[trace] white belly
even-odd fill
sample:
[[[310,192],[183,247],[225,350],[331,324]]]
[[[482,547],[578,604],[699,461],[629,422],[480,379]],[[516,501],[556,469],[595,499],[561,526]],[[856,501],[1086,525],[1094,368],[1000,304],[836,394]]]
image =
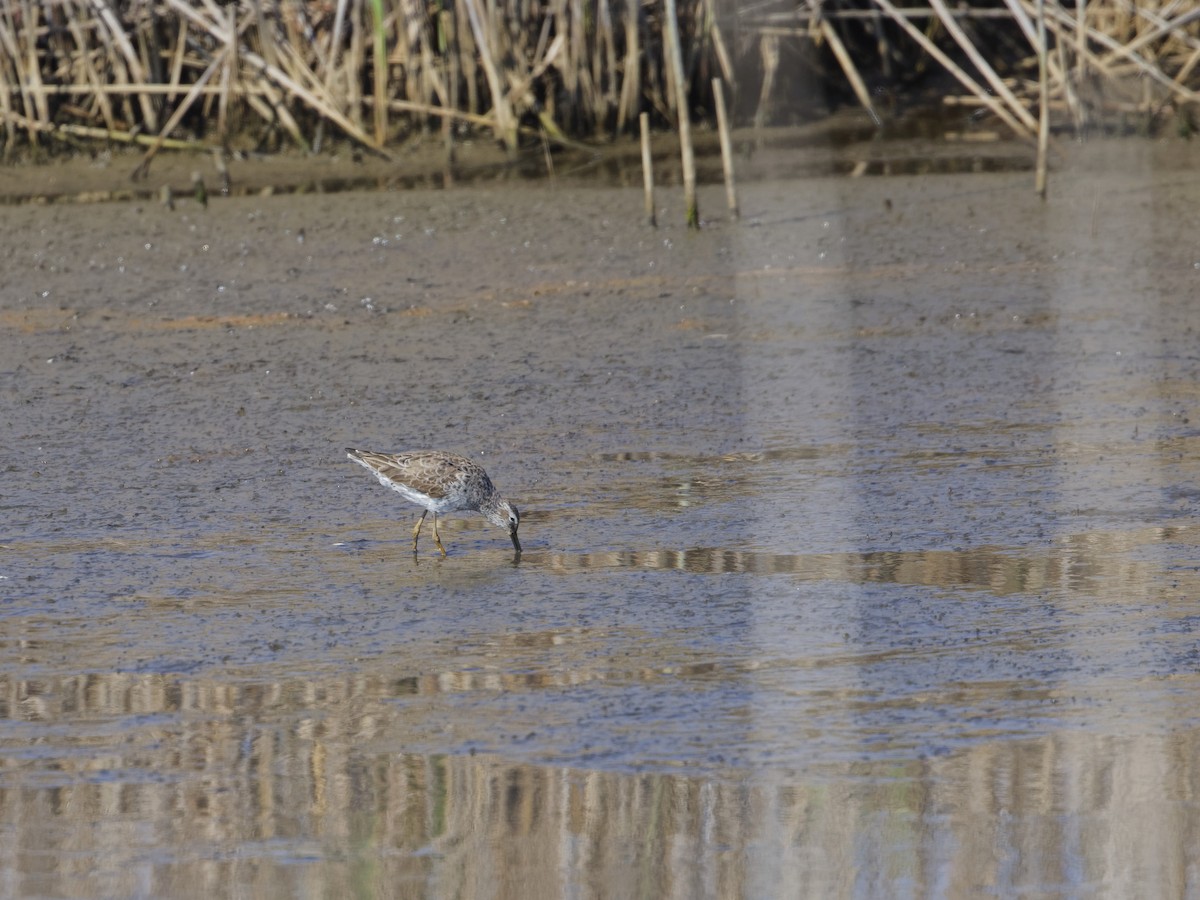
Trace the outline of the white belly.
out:
[[[395,491],[411,502],[420,506],[436,514],[463,509],[463,507],[455,502],[453,495],[441,498],[433,498],[406,485],[395,482],[378,473],[377,478],[381,484]]]

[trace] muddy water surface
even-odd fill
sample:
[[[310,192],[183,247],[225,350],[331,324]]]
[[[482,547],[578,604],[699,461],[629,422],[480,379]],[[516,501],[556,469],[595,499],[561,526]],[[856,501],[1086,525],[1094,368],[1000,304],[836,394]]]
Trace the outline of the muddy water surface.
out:
[[[1200,489],[1200,183],[1188,148],[1133,143],[1077,148],[1042,206],[1024,174],[770,181],[745,186],[740,224],[724,220],[717,191],[701,198],[712,218],[698,235],[681,229],[677,198],[664,193],[658,231],[642,225],[637,192],[553,185],[229,199],[169,211],[152,203],[5,208],[0,229],[0,882],[9,896],[944,897],[1197,895],[1200,697]],[[342,447],[455,449],[480,461],[522,510],[522,556],[480,518],[451,518],[441,528],[450,556],[408,552],[414,511],[343,457]]]

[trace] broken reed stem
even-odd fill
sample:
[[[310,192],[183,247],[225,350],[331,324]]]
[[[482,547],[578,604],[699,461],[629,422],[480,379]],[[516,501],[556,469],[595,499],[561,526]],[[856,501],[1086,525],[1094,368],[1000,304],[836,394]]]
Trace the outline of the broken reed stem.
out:
[[[722,78],[715,78],[711,81],[717,120],[728,206],[732,219],[737,220],[740,216],[734,177],[731,134],[725,103]]]
[[[1029,132],[1036,132],[1037,122],[982,56],[945,5],[944,0],[927,0],[938,15],[943,25],[959,45],[975,67],[984,77],[995,93],[999,94],[1013,113],[1018,117]]]
[[[1003,105],[996,100],[981,86],[958,66],[923,33],[912,25],[889,0],[874,0],[878,5],[917,43],[998,117],[1002,119],[1018,136],[1026,138],[1033,137],[1031,131]]]
[[[872,106],[868,90],[843,42],[835,29],[827,18],[822,18],[820,22],[821,32],[842,69],[857,98],[878,128],[882,125],[882,121]]]
[[[214,59],[194,84],[155,140],[150,145],[139,164],[131,174],[132,180],[138,180],[144,177],[148,173],[150,164],[154,157],[164,145],[170,132],[177,126],[198,96],[202,87],[208,81],[223,62],[223,54]]]
[[[1098,70],[1112,76],[1113,70],[1112,62],[1119,58],[1126,59],[1143,74],[1171,91],[1178,99],[1188,102],[1200,102],[1200,94],[1171,80],[1157,67],[1135,52],[1127,50],[1124,44],[1102,31],[1089,26],[1086,35],[1088,41],[1101,45],[1111,51],[1109,58],[1102,58],[1085,50],[1086,59]],[[1056,41],[1064,40],[1064,30],[1073,27],[1077,20],[1070,16],[1057,6],[1046,8],[1046,21],[1048,29],[1054,32]],[[1032,9],[1032,0],[1017,0],[1027,11]]]
[[[60,139],[65,135],[106,141],[136,144],[178,150],[200,152],[214,152],[220,148],[199,141],[176,139],[161,139],[153,135],[141,134],[133,134],[128,132],[95,127],[82,126],[68,123],[57,124],[51,123],[40,123],[17,115],[14,122],[22,127]]]
[[[654,191],[654,181],[650,135],[649,114],[644,112],[639,115],[639,122],[644,192],[644,206],[647,223],[652,227],[657,227]]]
[[[735,83],[733,60],[726,44],[719,24],[715,7],[715,0],[705,0],[706,15],[709,21],[709,36],[712,42],[713,51],[721,71],[721,77],[731,84]]]

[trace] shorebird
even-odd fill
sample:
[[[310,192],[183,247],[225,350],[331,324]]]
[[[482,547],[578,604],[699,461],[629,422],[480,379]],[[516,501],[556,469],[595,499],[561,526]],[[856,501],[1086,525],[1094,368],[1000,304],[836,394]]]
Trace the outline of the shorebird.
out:
[[[518,538],[519,510],[501,496],[482,467],[466,458],[446,451],[413,451],[390,454],[346,448],[348,457],[368,469],[383,484],[424,509],[413,531],[413,554],[417,552],[418,539],[426,514],[433,511],[433,530],[435,543],[444,557],[447,553],[440,540],[437,524],[438,514],[457,511],[477,511],[491,523],[507,531],[517,553],[522,553]]]

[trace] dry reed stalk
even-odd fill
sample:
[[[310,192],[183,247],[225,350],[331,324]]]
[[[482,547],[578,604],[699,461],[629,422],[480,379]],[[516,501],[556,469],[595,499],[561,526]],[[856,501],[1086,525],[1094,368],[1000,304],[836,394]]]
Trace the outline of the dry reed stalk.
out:
[[[880,74],[886,81],[892,81],[895,77],[892,59],[893,49],[883,22],[883,17],[877,7],[870,8],[869,24],[866,29],[874,39],[876,54],[880,67]]]
[[[32,112],[32,98],[27,95],[27,80],[23,73],[19,45],[23,41],[18,37],[21,33],[12,17],[13,10],[6,4],[0,4],[0,51],[0,71],[11,65],[9,80],[16,86],[15,93],[20,94],[23,107],[26,113]],[[10,97],[12,92],[6,92]]]
[[[1030,46],[1036,52],[1039,45],[1038,40],[1037,27],[1016,0],[1004,0],[1010,14],[1025,36]]]
[[[137,27],[134,32],[138,62],[142,72],[147,73],[139,85],[161,82],[161,65],[156,53],[152,53],[148,46],[153,37],[153,28]],[[148,107],[152,110],[153,120],[144,123],[149,130],[155,130],[160,110],[157,98],[148,98]],[[149,7],[149,13],[152,17],[154,7]],[[152,36],[148,39],[147,31]]]
[[[1152,27],[1148,28],[1136,38],[1123,46],[1126,52],[1137,52],[1141,47],[1163,39],[1169,35],[1175,36],[1186,45],[1197,46],[1197,42],[1184,32],[1184,27],[1191,22],[1200,20],[1200,8],[1194,8],[1182,13],[1174,20],[1165,20],[1158,16],[1151,10],[1139,8],[1136,11],[1138,16],[1146,20]],[[1115,54],[1110,53],[1106,60]]]
[[[458,27],[456,31],[458,37],[460,66],[463,79],[468,89],[467,108],[469,112],[476,113],[480,112],[480,106],[478,92],[478,70],[476,61],[477,57],[474,46],[474,36],[471,28],[465,28]],[[460,24],[466,17],[466,6],[467,0],[456,0],[456,19]]]
[[[836,31],[827,18],[821,18],[820,23],[821,34],[829,45],[860,103],[867,112],[877,127],[882,126],[882,121],[876,112],[871,102],[869,92],[852,59]]]
[[[678,16],[675,0],[664,0],[665,40],[671,75],[675,86],[677,117],[682,164],[687,226],[691,229],[699,229],[699,217],[696,190],[694,155],[691,137],[687,81],[684,73],[678,23]]]
[[[1200,49],[1197,49],[1191,54],[1175,76],[1174,81],[1181,86],[1200,61]]]
[[[642,92],[643,101],[658,111],[662,118],[669,121],[673,118],[674,91],[670,83],[670,66],[646,65],[644,81],[645,85]],[[646,27],[643,41],[643,57],[649,57],[651,53],[662,55],[664,38],[661,27],[656,35],[650,28]]]
[[[459,56],[457,42],[457,31],[451,10],[443,9],[439,14],[438,29],[447,71],[448,93],[446,99],[446,108],[458,111],[460,99],[459,82]],[[455,131],[453,121],[450,117],[441,117],[441,125],[446,157],[446,176],[448,180],[453,176],[454,154],[454,135]]]
[[[269,114],[259,111],[260,117],[267,121],[277,120],[303,150],[307,152],[310,147],[298,124],[287,107],[283,95],[272,82],[262,79],[257,87],[265,97]],[[266,17],[263,13],[261,0],[253,0],[254,20],[263,57],[268,65],[278,68],[278,57],[274,35],[269,29]],[[247,101],[258,110],[253,90],[243,85]],[[181,27],[186,27],[186,22],[181,22]]]
[[[567,104],[576,104],[579,93],[579,77],[574,63],[577,38],[575,23],[575,9],[568,6],[568,0],[550,0],[546,16],[558,25],[557,30],[568,37],[569,44],[562,71],[562,96]],[[574,4],[576,0],[569,0]]]
[[[591,58],[591,81],[595,89],[594,101],[588,111],[598,135],[616,102],[615,93],[612,88],[612,79],[616,77],[616,53],[613,29],[613,24],[609,0],[597,0],[597,10],[595,26],[596,32]]]
[[[765,126],[768,114],[768,106],[780,60],[778,35],[763,33],[760,38],[759,43],[760,55],[763,67],[763,78],[757,107],[754,119],[754,128],[759,131]]]
[[[532,107],[534,103],[531,91],[534,82],[551,66],[562,51],[566,43],[565,35],[559,34],[544,51],[544,55],[538,60],[530,71],[518,77],[510,76],[510,87],[506,96],[509,103],[515,105],[516,101],[522,101],[526,107]]]
[[[740,216],[734,177],[732,144],[729,123],[725,105],[723,84],[721,78],[713,78],[712,86],[722,158],[722,164],[727,196],[727,202],[732,218],[736,221]]]
[[[319,70],[312,68],[308,63],[292,45],[284,44],[278,48],[279,52],[279,62],[276,68],[298,84],[303,84],[310,93],[328,98],[332,103],[337,96],[336,86],[336,78],[332,88],[326,88],[319,76]],[[345,95],[343,95],[343,105],[345,105]]]
[[[1077,138],[1082,136],[1087,123],[1086,109],[1080,99],[1078,92],[1074,83],[1070,64],[1067,57],[1067,47],[1063,42],[1055,41],[1055,49],[1053,79],[1058,83],[1066,100],[1067,104],[1075,129]]]
[[[35,7],[26,0],[22,0],[21,4],[23,21],[27,24],[23,32],[26,36],[25,45],[26,56],[25,75],[29,82],[29,90],[32,100],[36,121],[46,124],[50,122],[49,108],[42,90],[43,84],[37,50],[38,14],[41,9],[40,5]]]
[[[188,23],[186,19],[180,18],[179,23],[179,28],[175,52],[172,59],[170,82],[172,89],[168,94],[167,103],[173,103],[178,93],[182,92],[181,82],[184,63],[185,50],[187,46]]]
[[[279,67],[270,65],[259,55],[247,50],[240,55],[244,62],[255,70],[258,75],[267,77],[285,89],[294,93],[317,112],[327,117],[340,127],[351,137],[386,158],[387,154],[367,135],[344,115],[329,98],[319,96],[315,91],[321,90],[320,84],[311,89],[306,88]],[[165,0],[174,8],[199,28],[216,36],[213,24],[191,8],[182,0]],[[301,67],[311,77],[315,77],[307,68]]]
[[[1037,148],[1037,157],[1035,181],[1035,189],[1044,202],[1047,194],[1047,156],[1050,130],[1049,119],[1049,99],[1047,39],[1044,8],[1045,0],[1037,0],[1037,30],[1036,34],[1039,69],[1039,122]]]
[[[4,136],[4,142],[3,151],[0,155],[0,159],[6,161],[11,157],[16,145],[16,130],[14,119],[16,115],[11,108],[11,102],[6,74],[0,69],[0,91],[4,91],[0,98],[0,122],[3,126]]]
[[[16,148],[17,130],[14,117],[17,115],[12,108],[12,98],[14,89],[10,82],[10,71],[5,64],[5,58],[0,55],[0,119],[2,119],[5,135],[4,151],[3,155],[6,160]],[[6,28],[4,23],[0,21],[0,46],[5,46]]]
[[[364,31],[359,25],[363,18],[363,0],[353,0],[350,33],[350,45],[348,54],[343,57],[342,64],[343,77],[334,82],[345,89],[338,102],[339,95],[327,91],[326,95],[344,111],[357,129],[364,128],[363,112],[364,108],[362,86],[355,74],[362,71],[365,66],[366,55]],[[301,77],[307,67],[297,68],[296,75]]]
[[[1036,132],[1038,127],[1037,121],[1023,104],[1008,88],[974,45],[945,5],[944,0],[928,0],[944,26],[976,68],[997,94],[1002,98],[1009,108],[1022,122],[1029,131]]]
[[[648,113],[642,112],[639,116],[639,123],[644,193],[644,207],[647,223],[652,227],[656,227],[656,214],[654,192],[654,181],[650,135],[649,117]]]
[[[418,0],[398,0],[398,10],[401,20],[397,28],[398,38],[388,61],[400,72],[398,90],[402,90],[405,98],[412,102],[427,102],[423,89],[424,74],[421,68],[420,53],[420,36],[423,29],[423,11]]]
[[[333,28],[329,35],[329,49],[323,61],[318,61],[317,70],[323,69],[325,73],[324,84],[327,91],[332,91],[333,81],[337,76],[339,62],[342,57],[340,52],[342,44],[342,36],[345,26],[347,7],[347,0],[337,0]]]
[[[249,52],[243,52],[243,59],[261,75],[270,78],[284,88],[291,91],[303,100],[315,111],[331,120],[345,131],[347,135],[386,159],[390,158],[381,145],[375,142],[341,112],[335,106],[330,100],[320,97],[305,88],[280,69],[269,65],[259,55]]]
[[[627,125],[638,112],[637,108],[641,84],[640,73],[641,63],[640,40],[640,27],[641,5],[634,0],[626,0],[627,6],[624,22],[626,50],[622,66],[621,88],[617,106],[615,129],[619,133],[623,133]]]
[[[259,117],[271,134],[280,125],[301,145],[305,134],[290,109],[312,114],[318,137],[332,125],[372,149],[384,145],[391,113],[442,121],[450,147],[450,121],[479,122],[444,112],[448,108],[479,115],[481,104],[491,106],[484,120],[514,153],[522,114],[537,113],[542,141],[569,142],[559,126],[599,134],[607,128],[627,129],[645,106],[677,120],[686,112],[688,76],[705,79],[718,69],[735,95],[734,71],[756,50],[761,54],[762,88],[754,123],[765,126],[780,67],[780,40],[806,37],[795,22],[808,23],[807,36],[826,40],[847,82],[866,109],[872,107],[863,76],[871,61],[848,50],[848,27],[835,19],[875,29],[880,71],[892,65],[883,14],[1020,136],[1030,133],[1033,101],[1050,110],[1062,97],[1081,128],[1087,109],[1074,91],[1082,75],[1092,73],[1124,87],[1132,75],[1155,90],[1127,107],[1155,115],[1166,102],[1200,103],[1200,95],[1187,84],[1200,61],[1199,8],[1193,0],[1156,6],[1124,0],[1090,0],[1069,11],[1059,0],[1045,4],[1046,48],[1036,82],[1000,78],[993,58],[985,58],[959,23],[1007,17],[1036,50],[1039,46],[1032,19],[1035,0],[1005,0],[1006,9],[950,8],[945,0],[899,9],[895,0],[876,0],[867,9],[837,9],[820,2],[798,10],[775,1],[765,11],[708,0],[683,0],[671,19],[654,0],[445,0],[433,16],[423,0],[337,0],[329,3],[193,0],[0,0],[0,106],[8,149],[27,133],[33,143],[48,132],[17,123],[78,117],[117,128],[168,133],[157,121],[183,98],[192,117],[211,106],[223,141],[249,116]],[[979,81],[963,72],[912,21],[921,18],[944,29],[980,72]],[[680,77],[663,48],[671,24],[688,27]],[[191,90],[216,57],[222,65],[196,93]],[[999,45],[1011,53],[1013,39],[999,31]],[[1050,103],[1032,98],[1046,85]],[[397,94],[413,105],[406,108],[389,101]]]
[[[1060,86],[1076,126],[1077,134],[1084,127],[1083,116],[1083,109],[1073,85],[1065,60],[1064,42],[1056,41],[1058,64],[1046,53],[1044,59],[1047,69],[1045,80],[1048,88],[1050,80],[1056,81]],[[1046,45],[1044,7],[1038,6],[1042,13],[1036,26],[1018,0],[1005,0],[1006,6],[1037,56],[1040,65],[1043,59],[1042,48]],[[1048,103],[1048,97],[1044,100],[1041,95],[1043,80],[1040,76],[1038,82],[1039,102],[1038,138],[1039,148],[1043,139],[1042,134],[1043,125],[1040,113],[1042,106]],[[1048,130],[1045,141],[1051,143]]]
[[[122,69],[128,71],[128,83],[133,84],[143,84],[148,81],[129,40],[111,7],[103,0],[92,0],[92,4],[104,28],[98,30],[119,50],[123,63]],[[145,123],[157,123],[157,119],[151,99],[143,94],[137,94],[138,100]]]
[[[436,56],[431,41],[430,28],[433,23],[426,15],[423,20],[424,27],[419,30],[419,57],[421,74],[421,92],[424,102],[430,105],[449,106],[449,92],[442,73],[440,58]]]
[[[269,64],[281,71],[296,72],[295,62],[298,54],[295,49],[305,31],[304,6],[294,3],[286,13],[282,7],[276,6],[283,35],[280,41],[272,43],[273,49],[270,56],[264,55]],[[341,24],[346,0],[339,0],[333,32],[330,36],[331,44],[330,53],[331,57],[340,45],[337,40],[341,33]],[[327,120],[318,117],[311,140],[311,147],[318,153],[321,147]],[[334,67],[330,64],[321,64],[318,70],[324,72],[326,80],[334,78]],[[318,41],[305,41],[301,44],[311,46],[311,52],[319,56],[321,49]],[[304,62],[298,67],[307,71],[312,71],[308,63]],[[330,93],[330,86],[325,85],[326,93]]]
[[[115,131],[116,125],[112,106],[106,89],[109,85],[104,84],[92,61],[92,55],[89,51],[87,42],[77,17],[67,14],[65,18],[67,26],[75,41],[79,61],[87,82],[90,96],[94,97],[96,106],[108,130]]]
[[[198,96],[201,88],[223,64],[224,52],[217,55],[197,79],[144,155],[141,161],[131,174],[132,180],[141,180],[148,172],[149,166],[154,157],[165,144],[168,135],[180,122]]]
[[[550,149],[550,143],[544,130],[540,135],[543,154],[543,158],[550,183],[553,187],[556,181],[556,177],[553,162],[553,158]]]
[[[736,84],[736,79],[732,60],[722,32],[715,7],[715,0],[704,0],[706,26],[711,39],[714,53],[724,81],[732,87]]]
[[[1087,2],[1078,2],[1076,6],[1076,79],[1078,84],[1083,84],[1087,76],[1086,49],[1087,17]]]
[[[106,96],[127,94],[130,90],[128,86],[120,85],[101,85],[97,86],[73,84],[71,85],[43,85],[38,91],[48,97]],[[237,88],[239,96],[265,98],[269,101],[278,94],[271,82],[263,81],[253,84],[238,82]],[[179,91],[179,86],[167,84],[149,84],[138,86],[137,90],[153,97],[164,96],[173,91]],[[216,97],[222,89],[218,86],[206,86],[198,92],[203,96]]]
[[[1030,130],[1003,105],[997,101],[944,53],[922,32],[914,27],[889,0],[874,0],[900,27],[930,55],[1019,136],[1025,138],[1032,138]]]
[[[257,32],[258,44],[264,58],[269,64],[276,65],[278,61],[275,49],[275,36],[270,28],[267,17],[264,12],[262,0],[250,0],[255,28]]]
[[[136,144],[151,146],[158,144],[159,138],[151,135],[65,123],[40,123],[17,114],[16,121],[21,127],[52,137],[60,138],[62,134],[114,142]],[[164,139],[160,146],[169,149],[203,152],[207,152],[219,149],[202,142],[178,139]]]
[[[388,93],[388,65],[386,47],[386,22],[383,10],[382,0],[369,0],[371,12],[372,34],[372,56],[374,79],[374,114],[373,121],[375,141],[378,146],[382,146],[386,141],[388,121],[388,108],[386,100]]]
[[[494,128],[495,122],[491,116],[466,112],[452,108],[437,105],[397,99],[389,99],[387,103],[391,111],[417,114],[428,117],[462,121],[473,125],[490,129]],[[373,98],[367,98],[368,105],[375,103]]]
[[[570,28],[567,65],[574,73],[575,84],[573,94],[577,107],[586,108],[595,104],[594,92],[595,86],[587,63],[586,16],[583,6],[583,0],[569,0],[570,12]]]
[[[1127,59],[1137,71],[1164,86],[1175,95],[1186,101],[1193,102],[1200,102],[1200,94],[1174,82],[1154,66],[1137,54],[1125,51],[1124,46],[1104,32],[1089,27],[1087,39],[1114,52],[1113,56]],[[1070,36],[1064,31],[1073,27],[1077,21],[1056,6],[1048,8],[1047,27],[1054,32],[1057,40],[1065,40]],[[1089,62],[1109,78],[1115,77],[1116,72],[1111,62],[1107,63],[1085,48],[1084,52]],[[1022,6],[1028,11],[1033,0],[1019,0]]]
[[[510,156],[515,156],[517,149],[517,125],[501,81],[500,74],[491,55],[488,32],[483,28],[482,13],[479,7],[479,0],[464,0],[480,58],[492,97],[495,134],[503,142]]]
[[[227,21],[226,47],[222,57],[220,88],[218,100],[217,134],[222,144],[227,144],[229,139],[228,122],[229,96],[237,71],[237,59],[238,33],[236,17],[237,9],[235,5],[230,5],[224,15]]]
[[[65,13],[72,21],[81,22],[76,42],[81,54],[91,57],[93,46],[99,59],[98,64],[101,68],[101,76],[106,82],[122,88],[115,95],[116,101],[111,111],[113,124],[119,119],[131,124],[135,119],[128,89],[129,79],[122,60],[106,27],[102,21],[91,18],[96,6],[86,0],[78,0],[78,2],[66,8]]]

